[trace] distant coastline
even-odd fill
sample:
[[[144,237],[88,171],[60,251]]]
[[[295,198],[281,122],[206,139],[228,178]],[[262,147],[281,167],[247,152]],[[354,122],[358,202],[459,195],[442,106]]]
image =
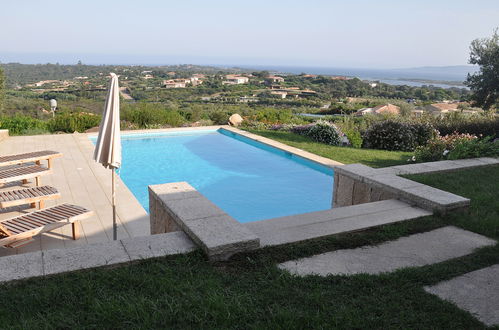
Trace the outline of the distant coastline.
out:
[[[463,83],[468,73],[472,73],[477,70],[472,66],[427,67],[400,69],[372,69],[350,68],[343,68],[284,66],[255,66],[243,65],[237,66],[245,69],[266,70],[273,72],[296,74],[302,73],[335,76],[356,77],[363,80],[379,81],[385,83],[393,85],[405,85],[418,87],[425,85],[432,85],[436,87],[449,88],[467,88]]]

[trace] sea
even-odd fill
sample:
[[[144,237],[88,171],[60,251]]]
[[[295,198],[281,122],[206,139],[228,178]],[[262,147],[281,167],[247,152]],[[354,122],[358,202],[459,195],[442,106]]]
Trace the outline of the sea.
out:
[[[466,78],[468,73],[474,73],[478,69],[473,66],[424,67],[400,69],[372,69],[350,68],[318,67],[278,66],[253,66],[238,66],[246,69],[267,70],[272,72],[281,73],[302,74],[300,73],[337,76],[357,77],[363,80],[378,81],[393,85],[405,85],[419,87],[425,85],[431,85],[444,88],[467,88],[463,83]]]

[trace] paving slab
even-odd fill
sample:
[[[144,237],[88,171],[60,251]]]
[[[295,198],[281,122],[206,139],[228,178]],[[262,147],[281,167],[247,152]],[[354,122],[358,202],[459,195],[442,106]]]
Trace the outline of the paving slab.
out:
[[[90,244],[75,248],[50,250],[43,253],[44,274],[47,275],[67,272],[84,269],[128,262],[130,258],[120,240],[102,243]]]
[[[425,287],[426,291],[436,295],[445,300],[453,303],[462,309],[468,311],[488,326],[499,325],[499,264],[471,272],[444,282],[439,283],[433,286]]]
[[[184,232],[178,231],[170,233],[154,235],[144,237],[129,239],[123,239],[122,243],[131,260],[136,260],[160,257],[170,255],[190,252],[196,249],[196,245],[192,241]]]
[[[253,250],[260,246],[260,239],[251,231],[234,219],[228,215],[221,215],[212,217],[188,221],[182,225],[183,230],[197,243],[201,246],[212,260],[225,260],[235,253],[243,251]]]
[[[438,211],[444,213],[453,210],[466,209],[470,204],[470,199],[435,188],[424,185],[417,186],[401,189],[398,193],[401,199],[416,203],[419,206],[423,208]]]
[[[169,212],[173,213],[176,218],[182,221],[188,221],[203,218],[221,215],[226,213],[213,203],[203,196],[197,197],[182,199],[168,201],[167,207]]]
[[[321,254],[314,256],[286,262],[280,264],[279,268],[284,269],[293,274],[302,276],[315,274],[323,276],[332,275],[350,275],[362,273],[375,274],[394,271],[401,268],[422,266],[440,262],[450,259],[460,257],[471,253],[477,248],[496,244],[496,241],[475,233],[450,226],[428,232],[405,237],[376,246],[370,246],[353,249],[340,250]]]
[[[42,276],[43,274],[43,267],[42,254],[41,250],[36,252],[26,253],[22,254],[2,257],[0,259],[0,282],[4,282],[14,280],[31,277]]]

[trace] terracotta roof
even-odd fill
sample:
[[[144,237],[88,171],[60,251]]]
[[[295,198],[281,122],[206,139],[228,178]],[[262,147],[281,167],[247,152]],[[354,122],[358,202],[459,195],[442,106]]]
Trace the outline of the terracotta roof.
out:
[[[373,108],[373,112],[378,113],[386,113],[399,114],[400,112],[400,107],[397,106],[392,104],[386,104],[384,105],[380,105]]]
[[[435,104],[431,104],[431,106],[441,111],[457,110],[458,108],[459,103],[433,103]]]

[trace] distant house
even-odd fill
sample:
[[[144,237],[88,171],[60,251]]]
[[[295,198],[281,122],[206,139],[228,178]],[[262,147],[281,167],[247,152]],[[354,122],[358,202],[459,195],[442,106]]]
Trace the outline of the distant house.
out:
[[[154,76],[150,74],[145,74],[143,77],[143,79],[150,79],[154,78]]]
[[[354,115],[358,116],[362,116],[368,114],[390,114],[399,115],[400,113],[400,107],[396,106],[392,104],[386,104],[384,105],[380,105],[373,108],[363,108],[357,111]]]
[[[264,79],[269,83],[280,83],[284,82],[284,78],[279,76],[270,75]]]
[[[169,80],[164,80],[163,82],[163,86],[167,88],[185,88],[186,86],[186,80],[184,79],[171,79]]]
[[[247,77],[235,75],[226,75],[226,80],[221,83],[226,84],[233,85],[238,84],[244,84],[249,82],[249,78]]]
[[[190,83],[194,86],[199,85],[203,83],[203,81],[202,79],[206,76],[202,74],[195,74],[190,77]]]
[[[429,112],[435,114],[446,114],[446,113],[459,111],[458,107],[460,103],[456,102],[454,103],[436,103],[428,105],[424,108]]]
[[[436,103],[425,106],[425,110],[434,115],[440,116],[454,112],[461,112],[465,114],[476,114],[484,111],[479,108],[468,108],[469,104],[465,102],[443,102],[441,103]],[[460,106],[466,106],[462,108]]]

